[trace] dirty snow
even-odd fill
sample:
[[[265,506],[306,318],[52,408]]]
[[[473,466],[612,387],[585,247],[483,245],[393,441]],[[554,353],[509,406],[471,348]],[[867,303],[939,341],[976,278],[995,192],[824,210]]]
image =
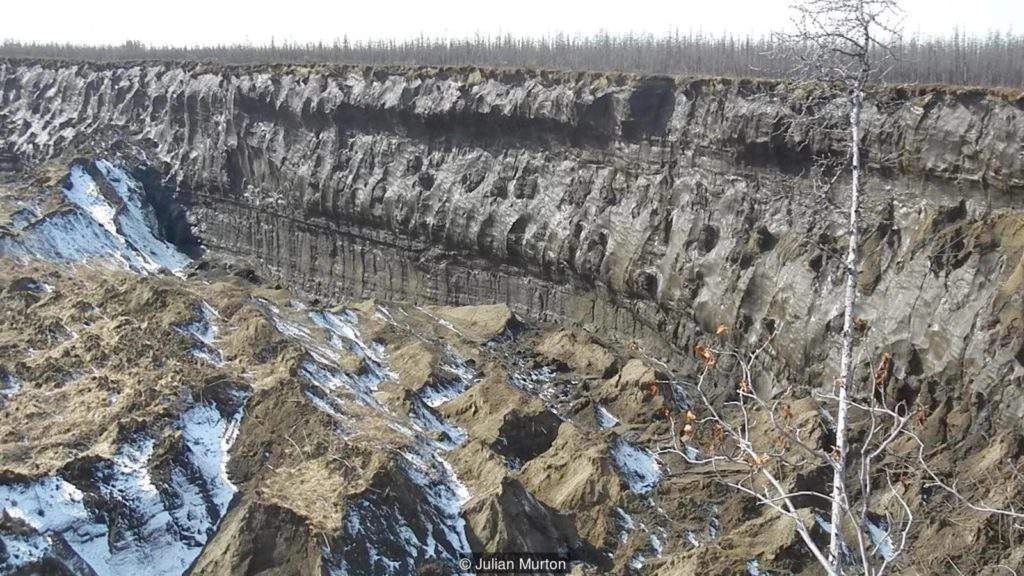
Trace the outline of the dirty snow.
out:
[[[594,406],[597,423],[600,429],[607,429],[612,427],[619,423],[618,419],[608,411],[605,407],[598,403],[595,403]]]
[[[214,344],[220,330],[214,320],[220,318],[219,312],[203,300],[198,306],[199,318],[195,321],[177,330],[189,336],[196,343],[191,352],[195,356],[205,360],[215,366],[222,366],[224,362],[222,353]]]
[[[458,558],[471,553],[460,508],[469,498],[468,490],[459,482],[450,466],[425,444],[403,451],[402,470],[410,481],[420,489],[419,506],[410,509],[396,506],[389,497],[372,493],[350,505],[344,518],[346,540],[350,543],[345,550],[332,559],[332,574],[403,575],[413,573],[422,560],[441,560],[453,565]],[[351,565],[352,560],[368,563],[368,570],[364,572]]]
[[[109,519],[93,509],[93,500],[87,505],[83,493],[75,486],[60,477],[45,477],[32,482],[0,486],[0,502],[7,513],[34,528],[37,534],[2,537],[3,546],[15,551],[0,568],[0,572],[14,569],[51,554],[60,537],[78,558],[71,561],[75,572],[94,573],[98,576],[114,576],[144,574],[182,574],[195,559],[226,509],[235,490],[226,477],[227,451],[236,434],[241,412],[226,421],[212,405],[199,404],[186,411],[179,422],[186,448],[184,461],[172,464],[169,484],[160,490],[148,472],[155,444],[152,438],[141,436],[122,445],[111,459],[97,464],[93,478],[103,507],[122,511]],[[117,522],[112,532],[108,522]]]
[[[662,473],[656,458],[651,452],[643,448],[635,446],[620,438],[615,438],[612,443],[611,455],[620,475],[634,493],[645,494],[651,491],[660,481]]]
[[[879,555],[886,560],[893,560],[896,556],[892,539],[887,526],[883,523],[876,524],[869,519],[866,519],[867,532]]]
[[[0,397],[6,400],[10,400],[21,388],[21,381],[14,375],[4,370],[0,374]]]
[[[94,164],[113,190],[115,198],[105,196],[100,186],[81,164],[72,165],[67,186],[62,192],[74,209],[49,214],[19,225],[19,234],[0,239],[0,253],[19,258],[35,257],[58,262],[78,262],[105,257],[139,273],[154,273],[164,269],[178,273],[192,260],[155,234],[157,224],[152,209],[145,203],[143,187],[125,172],[102,159]]]

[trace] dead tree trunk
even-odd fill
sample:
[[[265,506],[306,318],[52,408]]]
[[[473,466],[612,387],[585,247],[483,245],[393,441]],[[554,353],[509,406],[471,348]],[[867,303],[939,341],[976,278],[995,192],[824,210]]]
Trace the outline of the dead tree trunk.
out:
[[[853,385],[854,369],[853,358],[859,260],[860,185],[861,167],[859,144],[861,131],[860,127],[863,98],[862,84],[858,81],[852,89],[850,117],[851,125],[851,185],[848,226],[848,248],[845,262],[846,276],[844,302],[844,319],[841,349],[841,363],[837,394],[836,434],[832,491],[831,524],[829,555],[834,570],[841,574],[842,523],[845,509],[848,509],[845,488],[846,467],[848,450],[847,435],[849,406],[848,391]]]

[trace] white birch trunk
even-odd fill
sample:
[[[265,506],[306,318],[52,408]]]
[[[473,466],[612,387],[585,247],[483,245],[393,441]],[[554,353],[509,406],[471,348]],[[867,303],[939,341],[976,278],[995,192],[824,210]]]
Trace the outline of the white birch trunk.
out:
[[[863,101],[863,81],[856,81],[851,98],[851,149],[852,159],[851,192],[848,227],[849,244],[846,260],[846,277],[840,375],[837,392],[838,402],[836,418],[835,464],[832,489],[831,529],[829,552],[831,564],[835,573],[842,574],[841,555],[842,527],[846,506],[845,476],[848,446],[847,442],[848,390],[853,384],[854,307],[856,303],[859,260],[859,218],[860,174],[861,170],[859,146],[861,112]]]

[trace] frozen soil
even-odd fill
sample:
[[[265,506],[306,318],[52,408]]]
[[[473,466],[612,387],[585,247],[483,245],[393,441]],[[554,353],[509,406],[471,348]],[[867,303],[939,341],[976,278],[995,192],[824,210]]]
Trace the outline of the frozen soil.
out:
[[[669,422],[691,407],[684,392],[657,364],[629,349],[568,327],[528,324],[501,305],[450,308],[373,301],[324,303],[264,282],[243,264],[163,252],[157,231],[114,226],[113,238],[92,252],[25,254],[25,237],[75,209],[66,168],[47,164],[28,177],[0,182],[0,299],[0,574],[459,574],[454,561],[467,552],[559,552],[573,556],[577,574],[659,574],[818,573],[799,546],[791,523],[722,487],[721,480],[744,472],[686,463],[676,455],[655,453],[673,433]],[[961,513],[955,522],[924,525],[913,563],[936,574],[946,570],[929,559],[928,547],[941,546],[963,566],[1020,565],[1022,547],[1013,529],[984,514]],[[932,461],[939,470],[995,471],[1020,457],[1020,441],[997,431],[987,444],[968,450],[937,445]],[[115,165],[80,165],[114,208],[89,211],[116,223],[125,212],[105,184]],[[970,490],[995,504],[1007,504],[1020,494],[967,471]],[[172,266],[155,267],[135,250],[148,242]],[[924,423],[945,435],[964,416],[949,412],[944,423]],[[816,412],[807,398],[793,406],[801,418]],[[820,470],[806,469],[794,481],[813,482]],[[907,497],[942,499],[910,486]],[[813,523],[814,502],[800,512]],[[136,240],[117,243],[122,231]],[[705,440],[698,429],[695,450]]]

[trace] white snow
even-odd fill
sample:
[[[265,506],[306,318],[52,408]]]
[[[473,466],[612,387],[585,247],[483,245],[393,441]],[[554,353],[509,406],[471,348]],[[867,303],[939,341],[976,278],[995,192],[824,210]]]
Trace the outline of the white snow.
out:
[[[624,543],[628,540],[629,534],[636,528],[636,524],[630,515],[626,511],[619,507],[615,507],[615,511],[619,518],[619,525],[621,529],[619,533],[620,541]]]
[[[883,559],[892,561],[896,555],[891,536],[888,529],[883,525],[876,524],[869,519],[866,519],[867,530],[870,538],[878,553]]]
[[[598,426],[601,429],[607,429],[612,427],[619,423],[619,419],[612,415],[605,407],[598,403],[594,403],[594,407]]]
[[[241,421],[244,415],[244,408],[240,409],[229,419],[225,419],[214,405],[208,404],[198,404],[186,411],[180,419],[180,427],[190,453],[190,460],[199,470],[209,491],[210,497],[222,516],[225,512],[234,494],[237,490],[228,477],[227,468],[229,450],[237,437]]]
[[[24,539],[15,544],[21,551],[21,557],[18,561],[22,564],[46,555],[50,549],[50,541],[44,534],[60,532],[69,546],[101,576],[115,573],[106,569],[112,556],[107,545],[107,525],[98,523],[86,509],[83,503],[83,494],[74,486],[59,478],[47,477],[32,483],[0,486],[0,501],[6,513],[27,523],[44,536],[38,538]],[[11,541],[5,534],[3,541],[5,545],[10,545]]]
[[[188,257],[156,235],[156,221],[151,208],[145,203],[143,187],[125,172],[106,161],[100,160],[94,164],[110,185],[117,197],[109,198],[104,195],[99,185],[81,163],[71,167],[67,188],[62,191],[74,209],[49,214],[21,227],[19,234],[0,238],[0,253],[19,258],[35,257],[57,262],[81,262],[93,259],[109,259],[140,273],[154,273],[164,269],[179,273],[191,261]]]
[[[661,557],[663,550],[663,545],[659,538],[653,533],[649,535],[649,543],[651,547],[654,552],[656,557]]]
[[[698,460],[700,456],[700,453],[698,449],[688,444],[684,444],[684,454],[686,458],[692,461]]]
[[[656,458],[652,453],[643,448],[635,446],[620,438],[615,438],[612,443],[611,455],[620,475],[634,493],[643,494],[650,492],[660,481],[662,473]]]
[[[30,537],[3,537],[4,546],[18,550],[17,558],[8,562],[9,569],[48,555],[54,535],[58,534],[96,576],[132,576],[140,574],[182,574],[195,559],[226,509],[235,490],[226,476],[227,451],[234,439],[242,411],[226,421],[212,405],[198,404],[186,411],[179,421],[187,451],[185,462],[172,464],[168,490],[159,490],[150,476],[149,468],[154,446],[153,438],[142,436],[120,446],[111,460],[98,464],[94,478],[105,507],[119,510],[117,530],[111,534],[104,516],[93,513],[78,488],[59,477],[47,477],[28,483],[0,486],[0,503],[9,514],[26,522],[39,533]],[[216,514],[211,517],[210,504]]]
[[[171,244],[155,236],[156,221],[151,209],[143,200],[143,187],[124,171],[103,160],[98,160],[96,165],[121,198],[123,204],[117,216],[117,220],[121,233],[128,243],[149,262],[152,271],[162,267],[172,271],[179,271],[190,263],[190,259],[179,251]]]
[[[0,565],[0,569],[6,568],[11,572],[32,562],[42,559],[50,548],[50,543],[46,538],[36,533],[10,533],[0,538],[7,554],[7,562]]]
[[[25,284],[25,288],[29,291],[38,294],[50,293],[54,290],[52,286],[43,282],[36,281],[32,280]]]
[[[420,546],[432,553],[426,557],[447,557],[453,561],[460,555],[468,555],[470,550],[465,531],[466,522],[461,515],[461,506],[470,499],[469,491],[458,479],[452,467],[435,453],[417,454],[408,450],[405,454],[408,464],[405,469],[411,479],[422,489],[428,505],[420,508],[426,514],[436,514],[440,523],[438,527],[443,535],[443,542],[436,541],[433,532],[425,533],[425,541],[419,542]],[[445,548],[450,548],[447,554],[442,554]]]
[[[425,387],[419,391],[418,396],[428,407],[435,408],[453,399],[467,390],[474,384],[477,374],[455,350],[449,347],[446,351],[446,358],[438,367],[451,377]]]
[[[219,313],[205,301],[201,301],[198,307],[200,317],[195,321],[177,330],[191,337],[196,344],[191,351],[194,356],[203,359],[216,366],[222,366],[224,362],[222,353],[214,344],[220,330],[214,320],[220,318]]]
[[[337,368],[313,361],[306,361],[301,364],[301,373],[311,382],[330,394],[347,391],[365,405],[372,407],[380,408],[381,404],[374,395],[382,380],[370,374],[352,376]]]
[[[74,165],[71,170],[69,178],[70,187],[63,190],[67,199],[81,208],[113,236],[118,236],[118,231],[115,222],[116,209],[112,206],[108,202],[102,195],[97,184],[81,165]]]
[[[410,416],[423,430],[441,432],[447,440],[440,441],[441,447],[445,450],[453,449],[465,443],[469,439],[466,431],[442,418],[435,410],[420,401],[414,400],[410,412]]]
[[[39,213],[35,207],[24,203],[19,203],[20,208],[12,213],[10,216],[11,223],[14,230],[21,230],[30,224],[30,223],[39,218]]]

